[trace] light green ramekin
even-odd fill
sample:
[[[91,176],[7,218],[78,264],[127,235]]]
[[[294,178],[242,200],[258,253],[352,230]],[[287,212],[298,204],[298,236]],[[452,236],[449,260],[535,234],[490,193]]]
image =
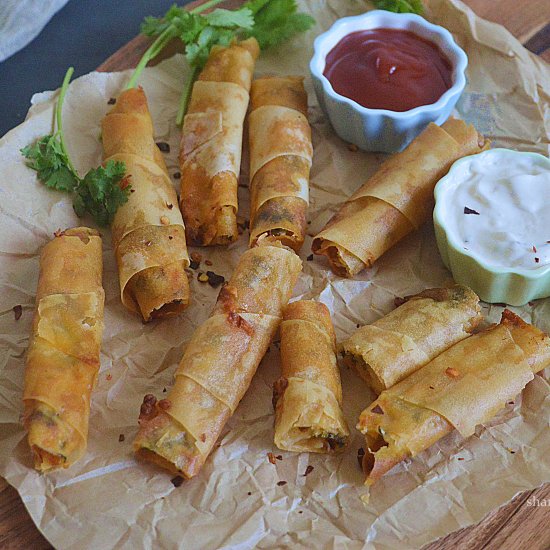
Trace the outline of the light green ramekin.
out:
[[[550,296],[550,264],[535,269],[509,268],[489,265],[480,257],[463,249],[445,225],[442,196],[454,173],[464,165],[470,163],[475,157],[478,162],[496,153],[512,164],[516,161],[518,156],[531,156],[534,163],[543,164],[550,171],[550,159],[537,153],[521,152],[499,148],[495,148],[476,155],[460,159],[453,164],[448,174],[439,181],[434,190],[436,203],[433,216],[437,244],[445,266],[451,271],[456,282],[471,287],[483,301],[490,303],[503,303],[515,306],[523,305],[532,300]]]

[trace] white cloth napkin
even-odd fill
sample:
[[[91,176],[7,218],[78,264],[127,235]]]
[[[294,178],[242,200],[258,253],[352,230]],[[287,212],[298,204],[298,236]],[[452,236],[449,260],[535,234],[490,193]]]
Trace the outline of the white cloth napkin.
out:
[[[6,59],[24,47],[36,37],[55,13],[65,5],[68,0],[0,0],[0,62]]]

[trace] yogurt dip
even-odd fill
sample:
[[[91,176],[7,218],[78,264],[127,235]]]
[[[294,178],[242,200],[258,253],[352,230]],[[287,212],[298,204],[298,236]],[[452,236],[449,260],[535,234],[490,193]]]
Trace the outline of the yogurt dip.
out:
[[[455,165],[438,190],[437,199],[440,219],[444,222],[447,236],[456,247],[491,267],[525,270],[534,270],[550,264],[550,161],[541,155],[530,153],[515,153],[512,157],[507,149],[494,149],[482,154],[470,157]]]

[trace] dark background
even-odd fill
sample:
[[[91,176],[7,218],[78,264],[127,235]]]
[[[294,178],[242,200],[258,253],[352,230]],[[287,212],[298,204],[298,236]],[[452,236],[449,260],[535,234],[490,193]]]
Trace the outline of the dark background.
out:
[[[67,68],[72,65],[76,69],[73,78],[92,71],[112,54],[138,34],[141,21],[148,15],[161,16],[176,0],[70,0],[49,22],[39,35],[27,46],[0,64],[0,136],[23,121],[30,106],[30,99],[34,93],[59,88]],[[178,5],[186,5],[191,0],[177,0]]]

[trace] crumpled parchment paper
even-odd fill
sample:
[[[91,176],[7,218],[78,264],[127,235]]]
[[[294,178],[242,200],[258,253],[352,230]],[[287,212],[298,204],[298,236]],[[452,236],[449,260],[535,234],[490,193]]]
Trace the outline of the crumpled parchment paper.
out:
[[[117,275],[108,230],[103,230],[106,292],[105,327],[99,381],[93,396],[87,455],[70,469],[45,476],[34,472],[20,421],[24,363],[38,273],[38,253],[56,229],[79,224],[67,196],[46,189],[26,166],[18,150],[51,130],[55,93],[35,94],[26,122],[0,139],[0,335],[2,350],[0,369],[0,472],[18,491],[40,531],[58,548],[332,548],[414,548],[476,521],[520,491],[531,489],[550,479],[550,388],[547,376],[536,376],[517,400],[467,441],[454,432],[414,460],[399,465],[371,490],[370,503],[365,507],[360,497],[365,491],[355,452],[364,444],[357,430],[347,453],[334,457],[280,452],[273,447],[272,383],[279,375],[278,347],[273,343],[245,396],[199,476],[176,489],[165,472],[134,460],[131,446],[142,396],[150,391],[162,398],[195,326],[207,317],[218,291],[196,281],[197,272],[192,272],[192,306],[179,318],[144,325],[123,308],[119,300]],[[468,86],[458,106],[459,115],[472,122],[498,145],[548,154],[550,127],[550,67],[527,52],[506,30],[476,17],[457,0],[431,0],[428,18],[449,28],[469,55]],[[331,310],[339,340],[392,309],[394,298],[451,281],[436,250],[432,226],[429,222],[352,281],[338,278],[318,259],[309,260],[311,236],[303,248],[304,269],[294,296],[322,300]],[[376,169],[383,156],[352,151],[334,134],[316,102],[307,67],[314,37],[337,18],[362,12],[371,5],[359,0],[303,0],[298,3],[318,20],[314,30],[273,52],[263,52],[255,74],[306,74],[315,153],[311,177],[310,236],[316,233],[340,204]],[[63,113],[71,157],[82,172],[101,162],[100,121],[109,107],[107,101],[118,94],[129,75],[92,73],[72,82]],[[146,91],[155,123],[156,139],[171,144],[167,160],[170,173],[176,174],[179,132],[174,123],[179,94],[188,71],[180,55],[145,71],[141,83]],[[354,373],[343,370],[344,410],[351,427],[361,411],[374,397]],[[233,247],[199,250],[214,263],[210,269],[228,278],[248,240],[244,234]],[[550,303],[550,298],[513,311],[550,332]],[[245,160],[240,191],[240,214],[248,216],[247,169]],[[498,320],[502,307],[484,307],[491,320]],[[23,316],[16,322],[12,307],[22,304]],[[273,466],[266,457],[269,451],[282,456]],[[308,464],[315,469],[304,477]]]

